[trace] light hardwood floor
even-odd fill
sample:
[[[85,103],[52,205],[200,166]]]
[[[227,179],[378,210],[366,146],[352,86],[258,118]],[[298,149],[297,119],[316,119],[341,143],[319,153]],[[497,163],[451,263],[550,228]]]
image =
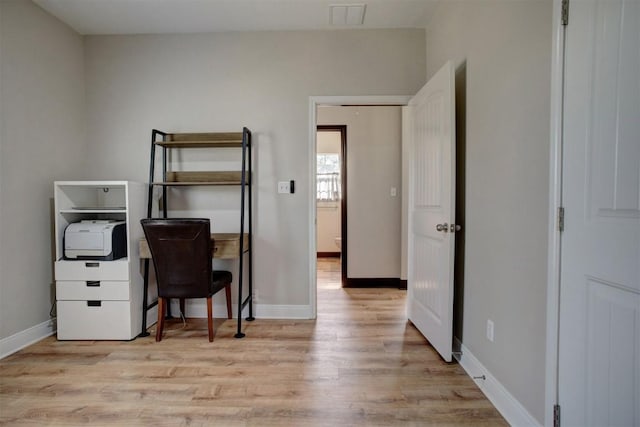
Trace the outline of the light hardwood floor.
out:
[[[127,342],[77,341],[59,342],[50,337],[0,361],[0,425],[124,425],[293,426],[342,426],[507,425],[459,365],[444,363],[414,327],[407,322],[404,313],[405,291],[393,289],[340,289],[328,279],[318,286],[318,320],[258,320],[245,324],[246,339],[234,339],[235,322],[217,320],[215,342],[208,343],[206,321],[189,318],[186,327],[179,321],[168,321],[164,340],[157,344],[152,336]],[[321,266],[319,274],[331,276],[334,266]]]

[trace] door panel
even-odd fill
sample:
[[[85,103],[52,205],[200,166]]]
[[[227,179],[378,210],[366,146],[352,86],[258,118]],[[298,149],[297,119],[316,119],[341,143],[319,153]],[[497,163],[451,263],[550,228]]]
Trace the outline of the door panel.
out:
[[[640,3],[636,0],[614,0],[604,1],[584,0],[571,3],[569,24],[567,28],[563,150],[563,204],[565,208],[565,229],[562,235],[560,294],[559,395],[563,425],[575,426],[640,425],[640,290],[640,78]]]
[[[634,384],[634,373],[638,372],[638,357],[633,358],[625,355],[638,355],[637,339],[628,339],[640,330],[640,295],[601,280],[593,278],[587,280],[587,347],[586,352],[587,370],[586,398],[589,403],[587,415],[590,425],[599,426],[629,426],[638,425],[632,409],[638,402],[637,384]]]
[[[455,147],[454,122],[454,72],[451,63],[447,63],[420,91],[409,103],[411,152],[409,195],[409,227],[408,278],[408,315],[410,320],[430,342],[446,361],[451,361],[452,342],[454,234],[447,227],[439,232],[436,225],[455,222]]]

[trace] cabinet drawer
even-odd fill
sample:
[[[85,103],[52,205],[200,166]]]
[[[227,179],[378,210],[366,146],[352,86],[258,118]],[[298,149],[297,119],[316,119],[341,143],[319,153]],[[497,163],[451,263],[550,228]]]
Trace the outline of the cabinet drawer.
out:
[[[110,301],[121,300],[126,301],[130,299],[131,287],[129,281],[56,281],[56,300],[112,300]]]
[[[129,280],[129,260],[103,261],[75,261],[61,260],[55,262],[55,276],[56,280],[80,280],[78,281],[95,280]]]
[[[133,325],[131,312],[132,306],[128,301],[57,301],[57,336],[59,340],[131,340],[140,332],[141,325]]]

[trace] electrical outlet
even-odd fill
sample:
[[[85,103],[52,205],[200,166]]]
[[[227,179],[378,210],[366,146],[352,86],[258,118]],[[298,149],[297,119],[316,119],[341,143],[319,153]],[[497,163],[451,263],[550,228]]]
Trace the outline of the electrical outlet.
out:
[[[489,341],[494,342],[494,322],[491,320],[487,320],[486,329],[486,336]]]

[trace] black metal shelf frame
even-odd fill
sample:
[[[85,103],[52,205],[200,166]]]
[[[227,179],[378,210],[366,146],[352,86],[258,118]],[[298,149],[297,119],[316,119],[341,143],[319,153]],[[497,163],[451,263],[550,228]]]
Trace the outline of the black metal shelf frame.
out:
[[[252,177],[246,175],[252,173],[252,154],[251,131],[245,126],[242,132],[242,155],[241,178],[240,226],[238,264],[238,297],[237,330],[234,338],[242,338],[246,335],[242,331],[242,312],[245,307],[249,306],[247,321],[255,320],[253,313],[253,267],[252,196]],[[164,219],[168,217],[167,187],[172,185],[166,182],[168,165],[168,150],[176,147],[161,146],[162,150],[162,183],[154,182],[155,172],[156,146],[172,134],[153,129],[151,139],[150,169],[148,189],[148,197],[147,218],[152,218],[153,196],[154,187],[162,186],[162,214]],[[142,329],[140,337],[150,336],[147,330],[147,311],[158,304],[157,300],[149,304],[148,299],[148,294],[150,267],[150,258],[145,258],[144,263],[144,279],[142,313]],[[246,252],[248,259],[248,294],[243,300],[244,258]],[[245,224],[247,229],[248,239],[248,247],[244,248],[244,238]],[[167,304],[167,317],[171,317],[170,304]],[[248,217],[248,222],[245,217],[245,204]],[[158,136],[163,139],[158,141]]]

